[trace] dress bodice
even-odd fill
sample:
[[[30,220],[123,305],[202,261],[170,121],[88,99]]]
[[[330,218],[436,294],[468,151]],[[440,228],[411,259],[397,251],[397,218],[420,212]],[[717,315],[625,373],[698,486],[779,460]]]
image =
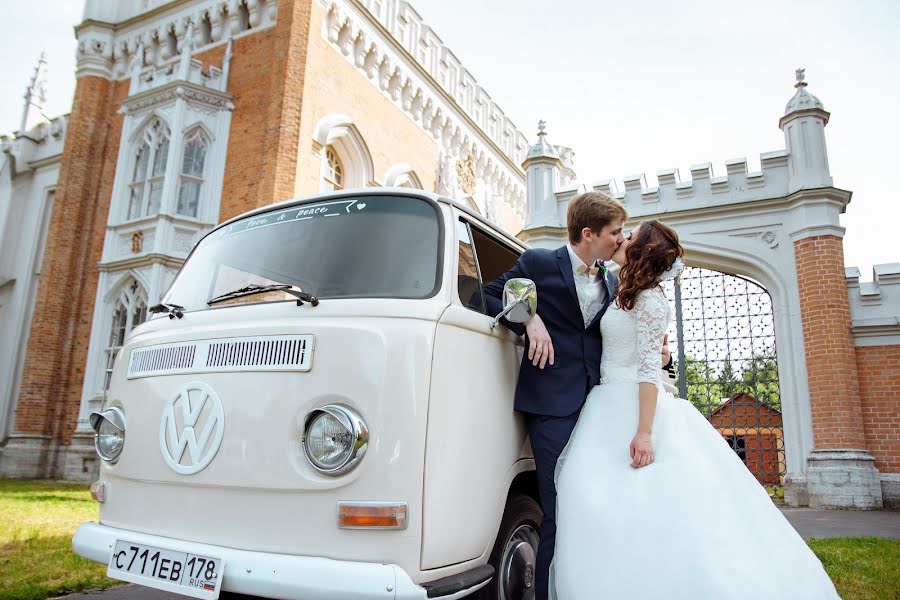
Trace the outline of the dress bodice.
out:
[[[661,352],[664,334],[670,318],[669,304],[661,288],[657,287],[640,292],[632,310],[622,310],[614,301],[605,313],[600,323],[603,348],[600,367],[601,375],[601,384],[608,383],[638,382],[643,381],[657,384],[661,383]]]

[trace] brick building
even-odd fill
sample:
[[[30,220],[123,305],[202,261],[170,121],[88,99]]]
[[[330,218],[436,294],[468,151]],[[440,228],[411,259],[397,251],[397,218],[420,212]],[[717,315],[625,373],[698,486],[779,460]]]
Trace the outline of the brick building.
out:
[[[535,246],[558,246],[565,237],[565,209],[577,190],[570,149],[549,143],[544,128],[533,146],[408,3],[399,0],[86,0],[83,22],[78,27],[77,85],[71,114],[48,123],[24,120],[21,129],[0,144],[0,476],[91,479],[97,468],[87,416],[102,404],[109,370],[123,340],[164,292],[192,245],[216,223],[247,210],[284,199],[339,187],[395,185],[435,190],[459,198]],[[858,269],[844,269],[839,215],[846,210],[852,193],[833,187],[825,146],[826,111],[800,76],[783,115],[772,115],[785,136],[785,148],[761,155],[761,172],[748,174],[745,159],[727,161],[727,177],[714,177],[709,163],[695,165],[684,182],[677,170],[658,171],[658,187],[649,187],[643,174],[625,178],[622,191],[612,179],[594,186],[624,200],[634,221],[659,216],[679,230],[690,265],[741,275],[764,285],[772,299],[782,407],[786,499],[789,503],[867,508],[900,503],[900,273],[899,264],[876,265],[873,282],[860,283]]]
[[[374,0],[122,0],[86,0],[83,21],[78,27],[77,85],[71,113],[51,123],[28,121],[13,137],[4,136],[0,173],[0,195],[10,197],[3,205],[0,245],[3,249],[0,314],[0,403],[0,474],[5,476],[91,478],[97,468],[87,416],[101,405],[113,361],[126,335],[147,317],[147,307],[158,301],[196,240],[218,222],[265,204],[330,189],[369,186],[404,186],[440,191],[458,198],[513,231],[519,231],[525,214],[525,175],[521,165],[528,141],[407,2]]]

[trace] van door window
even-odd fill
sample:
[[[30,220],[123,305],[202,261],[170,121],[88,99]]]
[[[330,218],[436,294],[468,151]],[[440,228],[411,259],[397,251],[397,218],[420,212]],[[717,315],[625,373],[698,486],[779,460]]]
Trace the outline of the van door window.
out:
[[[519,253],[485,233],[477,227],[471,226],[471,232],[476,252],[476,258],[482,282],[491,282],[513,267],[519,257]]]
[[[458,288],[461,304],[472,310],[486,314],[486,306],[482,290],[483,283],[492,281],[510,269],[518,259],[519,253],[498,241],[488,234],[460,218],[458,226],[459,250]]]
[[[485,312],[485,303],[482,291],[482,287],[468,223],[460,220],[457,225],[459,244],[458,257],[458,292],[461,303],[466,307],[472,310],[483,313]]]

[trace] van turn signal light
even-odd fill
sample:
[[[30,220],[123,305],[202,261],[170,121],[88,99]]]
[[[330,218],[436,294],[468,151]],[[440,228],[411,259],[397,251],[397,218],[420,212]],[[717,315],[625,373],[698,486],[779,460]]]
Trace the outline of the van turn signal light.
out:
[[[394,503],[368,502],[338,502],[338,527],[345,529],[406,529],[408,522],[408,506],[406,502]]]
[[[106,498],[106,482],[102,481],[95,481],[90,487],[90,492],[93,499],[98,502],[101,503],[105,502]]]

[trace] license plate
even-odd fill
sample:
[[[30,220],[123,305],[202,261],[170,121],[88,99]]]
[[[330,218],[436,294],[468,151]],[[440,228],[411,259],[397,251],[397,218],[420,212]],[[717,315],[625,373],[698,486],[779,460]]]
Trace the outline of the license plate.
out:
[[[108,567],[107,575],[113,578],[197,598],[216,600],[219,595],[224,567],[224,560],[217,558],[160,548],[118,539]]]

